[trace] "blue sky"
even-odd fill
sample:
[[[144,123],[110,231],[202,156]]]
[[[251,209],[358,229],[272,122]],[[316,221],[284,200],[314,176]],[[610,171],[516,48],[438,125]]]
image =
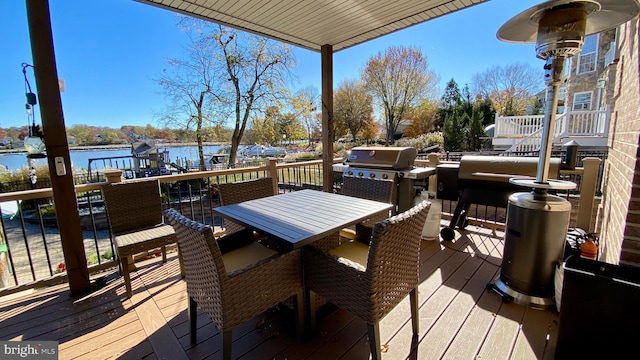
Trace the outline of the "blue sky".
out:
[[[66,126],[81,124],[118,128],[123,125],[147,125],[163,127],[156,119],[164,107],[165,100],[154,78],[158,77],[168,57],[180,58],[187,38],[176,27],[176,13],[128,0],[49,0],[58,71],[59,77],[65,80],[65,91],[62,98]],[[496,65],[504,66],[516,62],[528,63],[541,69],[544,63],[535,57],[535,44],[507,44],[496,39],[496,32],[508,19],[542,0],[493,0],[488,2],[397,32],[334,54],[334,87],[346,78],[358,78],[361,69],[369,58],[393,45],[415,46],[421,49],[428,59],[430,68],[441,76],[440,89],[452,78],[461,86],[470,82],[473,75]],[[24,83],[21,67],[22,62],[32,63],[24,0],[1,0],[0,5],[0,117],[0,128],[28,125],[24,109],[25,99]],[[294,71],[299,81],[290,85],[291,91],[313,85],[320,91],[320,54],[292,46],[299,65]],[[27,74],[35,92],[35,81],[32,70],[28,70]]]

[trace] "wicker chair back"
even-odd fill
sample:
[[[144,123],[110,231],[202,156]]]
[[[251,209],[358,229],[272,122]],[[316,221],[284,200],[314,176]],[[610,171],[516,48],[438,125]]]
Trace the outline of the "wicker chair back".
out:
[[[394,203],[395,199],[395,182],[391,180],[363,177],[347,176],[343,176],[342,194],[381,202]]]
[[[127,233],[145,228],[150,228],[163,223],[162,202],[160,194],[160,186],[158,180],[147,180],[143,181],[110,184],[103,187],[103,194],[112,233],[116,235]]]
[[[229,205],[265,197],[275,195],[273,188],[272,178],[268,177],[239,182],[218,184],[218,187],[221,205]],[[245,227],[231,220],[225,219],[224,222],[224,226],[227,234],[232,234],[244,229]]]

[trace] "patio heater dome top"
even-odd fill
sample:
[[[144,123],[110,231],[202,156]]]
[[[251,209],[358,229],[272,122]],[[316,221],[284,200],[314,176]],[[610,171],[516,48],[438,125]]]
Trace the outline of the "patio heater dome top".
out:
[[[507,21],[497,32],[497,38],[505,42],[522,43],[537,43],[537,56],[545,60],[553,56],[569,57],[576,54],[580,51],[584,40],[584,36],[604,31],[615,27],[634,18],[640,11],[640,5],[637,0],[551,0],[536,5],[524,11]]]

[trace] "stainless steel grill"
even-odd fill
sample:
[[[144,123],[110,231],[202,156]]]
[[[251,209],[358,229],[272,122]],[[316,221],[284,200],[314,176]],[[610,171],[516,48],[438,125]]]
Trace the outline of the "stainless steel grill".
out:
[[[396,182],[396,211],[401,212],[405,211],[412,207],[415,194],[415,185],[417,180],[425,179],[434,174],[435,174],[435,168],[425,167],[425,168],[413,166],[417,155],[417,150],[412,147],[355,147],[350,152],[345,162],[341,164],[334,164],[333,171],[349,176],[389,179]]]

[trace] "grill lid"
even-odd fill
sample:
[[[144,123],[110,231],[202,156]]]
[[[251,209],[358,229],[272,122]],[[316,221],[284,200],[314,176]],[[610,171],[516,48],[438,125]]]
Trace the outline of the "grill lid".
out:
[[[354,147],[350,152],[345,163],[352,167],[370,167],[392,169],[396,170],[409,169],[413,167],[415,159],[417,155],[417,149],[413,147]]]
[[[535,177],[538,163],[538,158],[522,157],[492,156],[472,155],[464,155],[460,161],[458,175],[458,179],[465,181],[488,181],[508,183],[510,178],[527,176],[528,177]],[[560,165],[560,158],[551,158],[550,162],[549,177],[555,179],[558,177]]]

